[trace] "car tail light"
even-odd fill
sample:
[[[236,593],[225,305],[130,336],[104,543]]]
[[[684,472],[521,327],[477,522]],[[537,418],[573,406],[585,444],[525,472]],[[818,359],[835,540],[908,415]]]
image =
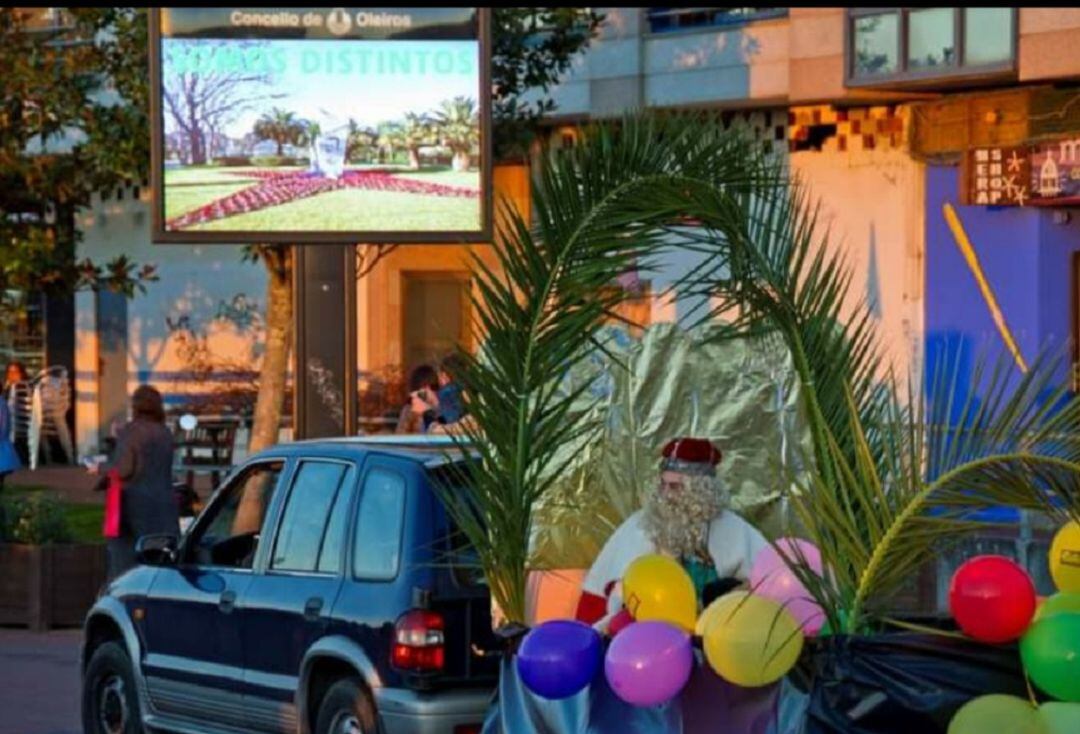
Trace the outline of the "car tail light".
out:
[[[459,725],[454,727],[453,734],[481,734],[482,728],[482,724],[471,724],[469,725]]]
[[[441,615],[433,611],[416,609],[409,611],[400,617],[395,625],[395,636],[391,654],[391,664],[397,669],[410,672],[433,672],[442,670],[445,662],[444,633],[444,621]]]

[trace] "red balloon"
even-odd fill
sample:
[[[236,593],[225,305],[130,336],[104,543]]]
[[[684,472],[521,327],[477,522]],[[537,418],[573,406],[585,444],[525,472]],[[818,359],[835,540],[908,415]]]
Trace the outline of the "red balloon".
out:
[[[1012,560],[1002,556],[987,555],[973,558],[959,567],[952,578],[949,595],[951,612],[964,633],[982,642],[1001,643],[1012,641],[1022,636],[1030,624],[1036,610],[1036,595],[1034,586],[1027,572]]]

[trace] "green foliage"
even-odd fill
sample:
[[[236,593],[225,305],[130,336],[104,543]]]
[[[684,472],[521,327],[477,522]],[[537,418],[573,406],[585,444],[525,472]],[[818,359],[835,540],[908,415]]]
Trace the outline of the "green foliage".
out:
[[[250,164],[256,167],[277,167],[300,166],[307,166],[309,162],[308,158],[273,155],[274,156],[257,156],[250,159]]]
[[[494,136],[494,155],[497,160],[525,157],[541,117],[552,112],[556,106],[548,94],[569,69],[575,57],[586,49],[605,17],[590,8],[529,8],[495,7],[492,11],[492,65]],[[524,99],[526,93],[530,93],[530,102]]]
[[[86,287],[106,287],[130,294],[156,279],[152,266],[138,267],[121,257],[107,263],[76,262],[75,248],[78,235],[74,220],[77,209],[88,205],[94,192],[113,189],[127,181],[141,181],[147,176],[149,139],[147,120],[146,11],[133,8],[68,8],[72,23],[54,31],[27,28],[25,8],[0,8],[0,141],[0,294],[12,290],[68,290]]]
[[[18,497],[5,501],[0,509],[0,540],[20,544],[37,545],[68,542],[72,540],[73,534],[62,504],[54,498],[40,496]]]
[[[308,133],[308,126],[292,112],[276,107],[264,114],[256,122],[252,131],[257,140],[271,140],[277,145],[276,155],[279,158],[283,156],[283,148],[285,144],[302,145]]]

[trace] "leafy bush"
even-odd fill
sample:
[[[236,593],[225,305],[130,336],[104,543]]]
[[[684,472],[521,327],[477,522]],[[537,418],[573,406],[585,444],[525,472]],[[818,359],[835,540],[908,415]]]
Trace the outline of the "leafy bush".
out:
[[[0,541],[32,545],[69,542],[74,537],[61,503],[51,497],[39,497],[30,498],[14,498],[0,505]]]
[[[252,165],[252,159],[248,156],[222,156],[213,159],[212,163],[214,166],[229,167],[249,166]]]
[[[309,164],[308,158],[295,158],[275,155],[273,156],[257,156],[250,159],[250,165],[262,167],[304,166]]]

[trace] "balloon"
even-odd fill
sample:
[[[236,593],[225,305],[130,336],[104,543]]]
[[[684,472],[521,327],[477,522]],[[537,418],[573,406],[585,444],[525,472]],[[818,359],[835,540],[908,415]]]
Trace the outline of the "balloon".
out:
[[[693,583],[687,573],[677,561],[665,556],[653,554],[639,557],[630,564],[623,578],[622,592],[625,605],[636,621],[661,621],[673,624],[690,633],[694,628],[697,612],[697,598]]]
[[[1080,677],[1078,669],[1080,662],[1080,614],[1059,613],[1039,620],[1033,624],[1020,641],[1021,658],[1028,676],[1042,691],[1059,700],[1075,703],[1080,702]]]
[[[717,600],[718,608],[713,611],[714,620],[706,631],[704,645],[706,658],[716,673],[729,682],[744,687],[757,687],[767,685],[783,677],[796,663],[803,647],[802,630],[794,617],[775,601],[739,590]]]
[[[724,602],[730,594],[738,592],[731,592],[714,600],[701,614],[695,626],[694,634],[699,637],[704,638],[708,629],[717,619],[719,614],[723,612],[726,607]]]
[[[612,640],[605,661],[605,676],[614,693],[625,702],[639,706],[652,706],[667,702],[676,697],[689,680],[694,659],[690,636],[680,629],[666,622],[646,621],[631,624]]]
[[[600,666],[603,653],[600,636],[593,628],[580,622],[568,620],[552,620],[544,623],[532,629],[524,638],[517,654],[517,670],[526,687],[535,694],[547,699],[559,699],[572,696],[585,688],[594,678]]]
[[[825,620],[824,612],[775,548],[771,545],[758,553],[750,573],[750,582],[753,593],[773,600],[784,606],[796,619],[806,635],[814,635],[819,632]],[[804,562],[819,576],[823,575],[820,551],[813,544],[801,539],[784,538],[777,541],[787,556],[796,563]]]
[[[948,734],[990,734],[996,732],[1014,734],[1042,734],[1036,708],[1029,702],[1015,696],[995,694],[974,698],[959,709],[953,717],[948,728]]]
[[[1038,609],[1035,616],[1035,621],[1058,614],[1065,613],[1073,613],[1080,614],[1080,594],[1068,593],[1058,593],[1047,598]]]
[[[987,555],[973,558],[959,567],[952,578],[949,595],[951,612],[962,630],[969,636],[986,643],[1005,643],[1019,638],[1029,626],[1035,612],[1035,588],[1026,571],[1013,561],[1002,556]]]
[[[1080,524],[1072,520],[1059,530],[1052,541],[1049,557],[1049,565],[1052,577],[1059,591],[1073,593],[1080,592]]]
[[[1037,716],[1043,727],[1039,734],[1075,734],[1080,731],[1080,704],[1074,703],[1046,702],[1039,707]]]

